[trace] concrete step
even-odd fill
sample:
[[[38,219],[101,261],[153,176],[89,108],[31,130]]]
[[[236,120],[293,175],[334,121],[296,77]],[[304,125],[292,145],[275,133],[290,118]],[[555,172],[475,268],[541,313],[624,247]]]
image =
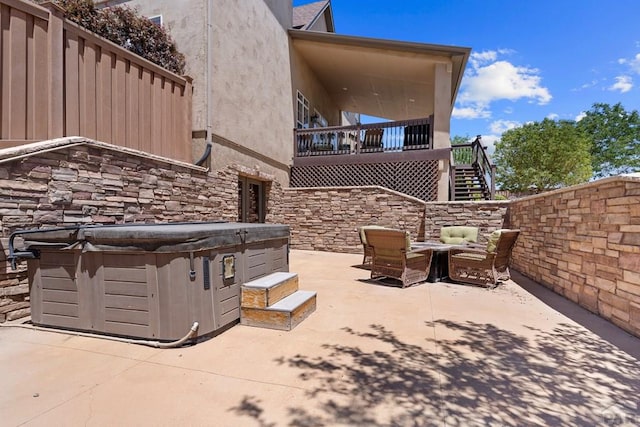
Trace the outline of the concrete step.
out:
[[[291,330],[316,310],[316,292],[310,291],[299,290],[294,293],[272,305],[264,308],[241,307],[241,318],[240,323],[249,326],[260,327],[287,331]]]
[[[263,308],[271,306],[286,297],[292,294],[298,290],[298,276],[296,273],[284,272],[276,272],[244,284],[241,287],[241,306],[249,308]]]

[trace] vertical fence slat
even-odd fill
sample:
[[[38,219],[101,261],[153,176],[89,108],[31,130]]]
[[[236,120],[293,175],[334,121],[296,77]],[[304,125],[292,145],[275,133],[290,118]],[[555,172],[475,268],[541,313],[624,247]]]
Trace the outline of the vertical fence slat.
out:
[[[162,152],[164,156],[175,158],[173,151],[173,146],[176,141],[172,141],[171,134],[171,129],[170,104],[169,99],[171,87],[171,83],[163,78],[162,81],[162,109],[160,113],[160,117],[162,134],[161,137],[163,142],[162,145]]]
[[[83,38],[83,53],[81,57],[81,65],[83,72],[81,100],[81,126],[83,129],[83,136],[97,140],[96,123],[96,112],[97,108],[96,89],[96,53],[95,46]]]
[[[162,79],[162,109],[160,118],[162,126],[162,133],[161,137],[163,142],[162,145],[162,155],[172,158],[175,158],[175,153],[174,148],[176,141],[173,140],[172,135],[172,121],[171,119],[172,115],[170,98],[171,96],[172,83],[166,79]]]
[[[79,96],[80,77],[79,74],[79,42],[77,36],[69,31],[65,31],[66,48],[65,51],[65,100],[64,98],[65,106],[65,135],[68,136],[80,135],[80,119]]]
[[[111,98],[112,106],[111,110],[112,114],[112,138],[111,142],[115,144],[127,146],[128,142],[127,128],[130,124],[127,119],[127,113],[128,109],[126,95],[127,65],[124,59],[113,54],[110,61],[111,63],[112,82],[113,81]]]
[[[64,136],[66,115],[65,106],[65,54],[66,56],[65,46],[63,12],[51,4],[49,8],[49,16],[47,30],[47,52],[48,72],[46,80],[49,97],[48,110],[48,123],[47,138],[55,138]]]
[[[26,139],[26,111],[27,63],[26,59],[27,39],[27,15],[23,12],[12,8],[10,16],[10,25],[8,38],[10,78],[3,79],[3,84],[6,80],[9,86],[8,90],[9,104],[12,108],[8,112],[8,138],[13,139]]]
[[[128,142],[128,146],[134,149],[141,149],[140,142],[140,136],[136,125],[139,121],[140,109],[140,100],[139,96],[141,75],[141,71],[139,66],[131,63],[129,72],[126,76],[126,87],[125,91],[126,95],[127,118],[126,138]]]
[[[162,77],[153,72],[152,81],[152,99],[151,106],[150,129],[150,134],[152,146],[148,148],[151,153],[161,155],[162,151],[162,132],[161,119],[162,97]]]
[[[98,49],[98,58],[97,77],[96,81],[97,87],[97,138],[101,141],[113,141],[112,126],[111,118],[113,114],[112,109],[112,97],[113,91],[111,67],[112,57],[110,53],[107,49]]]
[[[32,133],[27,139],[47,139],[48,135],[48,107],[49,101],[48,80],[49,68],[47,50],[48,52],[47,42],[48,43],[47,29],[48,25],[46,22],[36,18],[34,22],[34,29],[33,33],[34,45],[33,55],[32,59],[35,65],[34,80],[34,98],[30,97],[32,116],[34,120],[31,126]]]
[[[139,128],[140,148],[143,151],[149,151],[151,144],[151,116],[152,94],[152,73],[148,70],[144,69],[142,72],[142,84],[140,94],[140,112],[138,124]]]

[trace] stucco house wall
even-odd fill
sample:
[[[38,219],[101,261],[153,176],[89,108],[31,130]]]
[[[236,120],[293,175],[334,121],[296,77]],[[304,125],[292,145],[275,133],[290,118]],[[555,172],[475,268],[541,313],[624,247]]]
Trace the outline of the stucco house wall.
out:
[[[287,2],[271,0],[132,0],[116,2],[112,1],[96,2],[99,7],[120,4],[136,8],[140,14],[150,17],[162,14],[163,23],[169,30],[179,50],[185,54],[188,74],[193,77],[194,94],[193,98],[194,162],[205,152],[206,130],[210,131],[213,148],[210,166],[216,171],[233,162],[256,168],[271,175],[282,185],[288,185],[288,169],[293,153],[292,135],[294,106],[291,95],[291,77],[287,28],[291,21],[291,5]],[[211,18],[211,38],[209,47],[208,23]]]
[[[314,108],[327,119],[329,126],[334,126],[341,125],[341,112],[332,100],[326,90],[321,84],[303,57],[292,46],[291,51],[292,74],[293,91],[292,98],[294,109],[297,105],[297,91],[299,90],[309,101],[310,115],[314,115]]]
[[[288,185],[288,166],[293,154],[292,131],[293,120],[288,34],[263,0],[253,0],[238,2],[234,0],[217,0],[213,13],[213,40],[211,51],[213,56],[212,83],[212,115],[213,133],[249,150],[237,150],[234,146],[215,144],[212,159],[212,168],[218,169],[233,161],[249,165],[258,164],[267,172],[273,174],[280,183]],[[280,163],[279,168],[273,163],[261,163],[260,154]]]

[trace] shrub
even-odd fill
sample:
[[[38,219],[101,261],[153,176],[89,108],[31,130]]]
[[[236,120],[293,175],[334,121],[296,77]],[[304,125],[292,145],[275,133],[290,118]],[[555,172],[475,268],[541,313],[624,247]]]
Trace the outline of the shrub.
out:
[[[55,3],[64,9],[66,18],[99,35],[158,65],[178,74],[184,74],[185,58],[176,48],[174,41],[165,28],[155,25],[148,19],[139,15],[136,10],[126,6],[118,6],[102,9],[96,9],[93,0],[54,0]],[[44,0],[36,0],[38,4]]]

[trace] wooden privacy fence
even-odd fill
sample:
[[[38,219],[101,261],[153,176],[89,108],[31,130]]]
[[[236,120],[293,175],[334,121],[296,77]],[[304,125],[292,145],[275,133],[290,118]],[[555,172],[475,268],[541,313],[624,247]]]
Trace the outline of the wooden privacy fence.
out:
[[[21,0],[0,0],[0,53],[2,82],[0,88],[0,148],[66,136],[82,136],[186,162],[192,162],[191,143],[192,87],[190,78],[178,76],[64,19],[62,10],[50,3],[40,6]]]

